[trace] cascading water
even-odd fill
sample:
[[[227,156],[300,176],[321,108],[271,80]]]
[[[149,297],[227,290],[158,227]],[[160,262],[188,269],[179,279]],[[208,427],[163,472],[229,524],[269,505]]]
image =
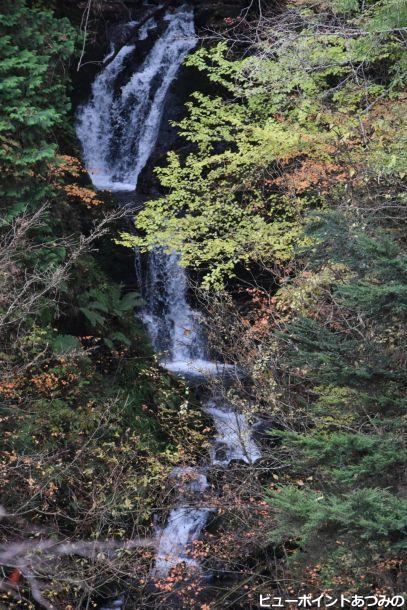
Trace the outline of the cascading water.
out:
[[[172,475],[177,482],[178,492],[181,496],[186,495],[185,501],[178,507],[171,511],[165,528],[161,533],[157,550],[154,574],[159,577],[167,574],[171,568],[182,562],[195,571],[198,567],[197,561],[188,554],[189,548],[191,542],[199,537],[211,511],[209,508],[195,508],[188,505],[187,499],[199,498],[208,487],[207,477],[194,468],[175,468]]]
[[[244,413],[238,413],[233,410],[218,407],[215,401],[211,401],[204,407],[204,411],[210,415],[214,421],[217,434],[212,450],[211,459],[213,465],[225,466],[229,465],[232,460],[240,460],[250,464],[255,462],[262,456],[251,436],[251,428]]]
[[[163,35],[158,39],[142,64],[126,83],[117,90],[117,80],[128,60],[135,51],[135,45],[129,45],[122,48],[114,59],[96,78],[92,87],[92,96],[89,102],[80,109],[77,116],[77,134],[82,144],[84,160],[93,183],[99,189],[118,191],[135,191],[140,173],[147,162],[154,148],[158,134],[166,95],[186,55],[196,43],[192,10],[185,8],[181,8],[166,17],[167,25]],[[144,38],[146,27],[139,32],[139,37]],[[147,29],[154,27],[154,20],[147,24]]]
[[[160,249],[156,249],[149,257],[145,295],[147,307],[143,315],[143,319],[147,325],[155,350],[162,355],[161,364],[171,372],[191,377],[218,374],[227,370],[233,370],[232,366],[210,361],[206,357],[206,350],[199,324],[200,314],[189,306],[187,299],[187,279],[185,271],[179,264],[179,257],[177,253],[167,254]]]
[[[104,190],[133,192],[136,188],[139,176],[154,149],[159,131],[166,95],[184,58],[196,43],[192,10],[182,6],[164,18],[166,28],[138,69],[122,83],[136,51],[136,45],[128,45],[122,48],[93,82],[91,100],[79,109],[77,117],[77,133],[82,145],[84,160],[95,188]],[[174,373],[190,376],[218,375],[232,367],[207,360],[199,324],[199,314],[191,308],[187,301],[187,280],[185,271],[179,264],[179,257],[176,253],[168,254],[158,248],[149,257],[147,277],[141,279],[141,266],[136,264],[138,279],[144,289],[147,306],[143,316],[154,346],[161,358],[161,364]],[[212,509],[196,505],[208,486],[206,475],[196,469],[174,469],[180,496],[179,505],[170,512],[166,526],[160,533],[154,571],[154,576],[165,577],[172,567],[182,562],[193,569],[198,567],[189,554],[189,548],[192,541],[199,537]],[[249,424],[244,414],[237,414],[219,401],[213,400],[203,408],[214,419],[217,435],[211,457],[212,466],[226,467],[233,459],[252,463],[261,456],[251,437]],[[150,20],[139,30],[138,39],[146,38],[156,22]],[[115,55],[114,44],[104,63]]]
[[[155,349],[166,354],[166,363],[183,362],[201,357],[203,353],[202,343],[197,332],[197,315],[187,303],[186,298],[187,285],[185,273],[178,263],[179,258],[176,253],[166,254],[161,249],[157,249],[149,256],[148,267],[148,274],[146,290],[147,307],[144,318],[149,330]]]

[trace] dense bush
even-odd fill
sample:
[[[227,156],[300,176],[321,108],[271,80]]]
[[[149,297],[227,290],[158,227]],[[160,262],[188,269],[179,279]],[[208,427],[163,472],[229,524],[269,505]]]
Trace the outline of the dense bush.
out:
[[[237,364],[243,375],[215,391],[254,421],[258,417],[257,441],[263,445],[260,463],[214,470],[205,501],[218,510],[204,539],[196,542],[193,555],[215,576],[202,607],[255,608],[259,592],[293,595],[308,593],[400,593],[407,510],[403,494],[405,389],[406,385],[405,320],[407,309],[405,235],[405,47],[406,5],[399,0],[327,0],[322,3],[294,0],[251,22],[228,19],[218,44],[204,45],[188,59],[189,66],[208,75],[213,93],[195,93],[178,128],[186,146],[170,153],[166,164],[157,169],[162,195],[147,203],[136,219],[137,237],[122,234],[120,241],[149,250],[158,244],[180,252],[182,264],[194,269],[203,283],[196,296],[207,309],[207,332],[216,357]],[[108,195],[96,194],[88,183],[72,136],[68,68],[78,34],[74,26],[45,8],[49,2],[4,1],[0,14],[1,188],[0,289],[2,469],[1,558],[5,557],[2,605],[36,603],[68,609],[91,606],[98,595],[124,588],[140,602],[166,608],[166,596],[181,585],[182,575],[171,575],[152,596],[145,581],[152,559],[153,515],[168,508],[168,475],[175,464],[194,463],[210,427],[204,428],[186,387],[158,369],[144,332],[133,316],[141,296],[114,281],[106,252],[122,227]],[[186,579],[183,603],[196,608],[195,589]]]
[[[210,567],[239,574],[235,590],[223,592],[219,599],[243,608],[252,603],[254,591],[298,592],[309,589],[351,593],[402,589],[401,564],[407,513],[402,494],[406,456],[403,432],[405,373],[406,261],[405,249],[405,125],[405,51],[402,40],[406,21],[406,4],[388,0],[377,2],[292,2],[277,15],[265,15],[252,32],[247,22],[234,22],[221,34],[225,40],[212,48],[202,47],[188,61],[218,86],[218,96],[196,94],[188,105],[188,115],[178,126],[188,146],[169,155],[167,165],[156,171],[163,187],[162,197],[151,201],[135,220],[140,233],[135,242],[146,250],[160,242],[181,252],[183,264],[199,269],[204,289],[199,296],[208,309],[208,328],[214,350],[246,371],[247,381],[223,390],[237,408],[256,413],[268,423],[263,461],[243,486],[239,473],[227,475],[221,511],[229,516],[217,526],[217,539],[210,539],[205,557]],[[221,291],[226,285],[233,288],[232,294]]]
[[[31,3],[20,0],[2,3],[0,11],[1,140],[0,317],[1,488],[0,561],[2,568],[0,607],[52,607],[77,608],[91,605],[101,592],[112,593],[122,579],[147,573],[152,559],[152,516],[162,501],[166,480],[174,465],[190,459],[202,439],[199,420],[183,385],[158,371],[145,333],[133,314],[140,301],[140,295],[115,282],[110,273],[111,236],[120,224],[120,213],[114,212],[108,196],[98,196],[89,185],[76,151],[69,97],[69,65],[77,36],[76,28],[65,19],[58,19],[45,6],[50,3]],[[138,579],[134,589],[143,589]]]

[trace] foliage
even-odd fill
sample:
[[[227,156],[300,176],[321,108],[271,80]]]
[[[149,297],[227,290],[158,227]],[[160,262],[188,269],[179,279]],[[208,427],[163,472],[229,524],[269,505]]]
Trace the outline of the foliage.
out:
[[[204,557],[209,569],[237,572],[241,580],[235,591],[221,594],[218,600],[243,608],[253,603],[243,584],[252,591],[298,592],[298,582],[311,590],[342,592],[400,591],[406,516],[402,476],[406,461],[404,436],[406,280],[405,227],[405,50],[401,41],[406,24],[405,3],[389,1],[356,3],[335,1],[323,3],[293,2],[276,16],[268,16],[256,23],[250,49],[246,45],[243,60],[225,40],[211,48],[200,48],[188,62],[209,76],[218,95],[197,93],[187,106],[187,117],[178,125],[188,147],[170,154],[166,165],[156,170],[164,191],[135,218],[139,237],[130,241],[148,250],[158,242],[181,252],[183,264],[200,270],[204,290],[198,293],[207,310],[206,326],[214,352],[244,371],[246,380],[221,389],[239,412],[243,403],[261,418],[268,430],[262,443],[263,461],[243,483],[238,470],[218,478],[223,496],[215,542],[208,535]],[[251,36],[248,23],[232,24],[231,39],[243,46]],[[234,276],[233,291],[225,292],[226,279]]]
[[[79,298],[80,310],[89,322],[92,329],[98,329],[100,334],[105,335],[104,342],[109,348],[113,349],[115,340],[130,347],[131,343],[130,338],[126,336],[126,326],[131,326],[128,314],[132,314],[135,307],[140,305],[141,302],[138,293],[130,292],[122,296],[120,286],[116,285],[110,285],[107,292],[95,288],[81,294]],[[109,327],[115,326],[115,320],[120,329],[113,332],[109,332]]]
[[[69,65],[78,31],[66,18],[57,18],[49,8],[50,2],[5,1],[0,10],[1,188],[0,257],[0,414],[2,445],[0,472],[1,496],[0,519],[1,607],[52,607],[77,608],[93,605],[101,592],[108,596],[125,574],[147,574],[152,560],[152,513],[165,504],[167,478],[175,465],[196,459],[202,439],[200,418],[186,387],[161,372],[154,361],[149,342],[133,311],[140,305],[140,295],[113,280],[109,258],[111,234],[118,228],[122,214],[113,211],[110,196],[95,193],[77,156],[69,97]],[[119,253],[115,258],[125,268]],[[139,595],[139,582],[133,587]]]
[[[322,592],[400,592],[406,517],[402,473],[406,457],[403,433],[406,379],[405,322],[407,306],[403,184],[406,174],[405,135],[405,3],[398,0],[327,0],[322,3],[296,0],[251,23],[227,19],[220,44],[200,47],[187,62],[210,80],[206,91],[195,92],[178,127],[186,147],[170,152],[166,164],[157,169],[162,195],[147,204],[136,218],[137,236],[121,235],[121,242],[149,250],[158,245],[180,252],[182,264],[197,270],[205,290],[197,294],[210,313],[204,322],[214,357],[236,364],[242,375],[214,382],[213,392],[255,420],[263,457],[258,464],[213,469],[205,500],[218,511],[203,539],[196,542],[190,555],[218,577],[208,607],[248,608],[257,603],[257,592]],[[89,607],[122,584],[138,602],[164,608],[173,602],[165,597],[186,583],[187,607],[197,607],[198,588],[176,571],[151,594],[145,588],[152,560],[153,515],[165,515],[173,496],[172,468],[197,463],[212,427],[197,410],[193,392],[158,368],[145,335],[133,314],[140,295],[113,280],[109,258],[111,233],[122,230],[119,217],[106,218],[112,200],[90,188],[73,141],[68,93],[68,66],[78,31],[65,19],[57,19],[45,2],[6,1],[1,7],[1,183],[0,288],[2,467],[1,541],[8,552],[18,527],[21,553],[4,565],[6,586],[22,603],[71,608]],[[221,574],[228,574],[227,591],[222,589]],[[12,604],[6,592],[0,603]],[[62,552],[66,539],[74,546]]]
[[[2,116],[0,125],[1,151],[1,171],[4,177],[1,190],[3,210],[8,209],[3,222],[11,218],[28,205],[42,202],[49,192],[46,176],[48,164],[54,161],[56,146],[54,139],[55,128],[67,127],[66,118],[70,106],[67,94],[67,77],[64,65],[73,53],[76,36],[75,30],[66,19],[56,20],[50,11],[27,7],[25,0],[7,1],[3,2],[0,16],[1,30],[0,42],[1,68],[1,98]]]
[[[353,212],[332,211],[310,215],[305,237],[309,245],[298,250],[293,272],[272,295],[264,289],[252,290],[252,310],[227,316],[229,327],[234,327],[236,347],[217,336],[216,348],[246,370],[252,385],[252,402],[268,422],[268,438],[263,449],[278,468],[267,481],[265,495],[270,510],[256,525],[277,549],[284,549],[292,578],[306,579],[311,566],[317,565],[321,568],[309,583],[310,587],[332,588],[335,592],[380,590],[381,585],[397,591],[400,565],[404,545],[407,508],[402,496],[403,477],[407,456],[403,432],[406,403],[404,389],[407,383],[405,371],[405,250],[377,225],[359,221]],[[393,574],[390,567],[398,566]]]
[[[187,106],[188,116],[179,123],[180,132],[188,145],[187,154],[170,152],[167,164],[156,171],[164,190],[163,196],[150,202],[136,217],[136,227],[142,233],[136,238],[124,237],[124,242],[150,249],[159,244],[181,253],[182,264],[203,269],[205,286],[222,287],[224,277],[233,276],[240,266],[250,268],[255,262],[287,264],[298,241],[305,211],[323,206],[348,181],[356,188],[373,173],[397,177],[405,175],[405,154],[401,151],[405,133],[392,133],[392,124],[401,108],[396,101],[386,106],[383,100],[397,100],[404,82],[405,55],[398,30],[405,25],[405,8],[394,0],[366,4],[364,11],[350,4],[333,3],[333,10],[346,14],[338,24],[336,15],[312,10],[302,3],[302,8],[290,7],[283,15],[256,25],[257,45],[244,59],[234,57],[225,41],[210,49],[202,47],[188,60],[188,64],[205,73],[221,92],[217,96],[196,92]],[[396,208],[404,198],[399,188],[391,205]],[[233,30],[244,39],[246,23]],[[386,71],[379,70],[381,63],[386,65]]]

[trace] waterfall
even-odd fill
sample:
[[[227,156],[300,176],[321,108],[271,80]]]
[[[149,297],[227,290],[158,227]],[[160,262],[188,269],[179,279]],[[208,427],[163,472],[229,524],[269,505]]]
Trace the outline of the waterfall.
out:
[[[145,293],[147,305],[143,318],[148,327],[155,350],[163,355],[161,361],[162,365],[172,372],[191,376],[206,374],[209,370],[216,369],[217,364],[209,361],[205,358],[205,347],[199,325],[200,314],[189,306],[187,299],[187,279],[185,271],[179,264],[179,257],[177,253],[167,254],[160,249],[156,249],[149,257]]]
[[[240,460],[249,464],[256,462],[262,456],[251,436],[251,428],[244,413],[238,413],[231,409],[222,409],[217,406],[215,401],[211,401],[205,405],[204,410],[207,413],[213,418],[217,432],[214,444],[212,448],[211,457],[212,464],[222,466],[228,466],[232,460]]]
[[[95,188],[115,190],[111,177],[109,157],[114,131],[109,129],[117,119],[114,113],[115,102],[114,97],[114,83],[123,68],[126,58],[134,51],[134,45],[129,45],[122,48],[114,60],[97,76],[92,87],[92,100],[80,109],[77,115],[76,131],[82,146],[84,161]]]
[[[90,100],[78,110],[76,127],[83,151],[83,157],[93,184],[100,190],[135,192],[140,174],[154,149],[159,131],[166,95],[184,58],[196,43],[192,10],[182,7],[164,17],[165,30],[139,67],[129,76],[129,67],[138,45],[128,45],[122,48],[113,60],[100,73],[94,81]],[[149,257],[147,274],[143,277],[140,259],[136,253],[135,270],[147,304],[142,316],[162,365],[172,372],[186,376],[218,375],[235,370],[233,366],[209,361],[199,322],[200,314],[188,304],[186,271],[179,264],[178,253],[167,253],[158,247]],[[212,509],[202,506],[202,498],[208,485],[206,475],[194,468],[186,469],[174,469],[173,475],[178,481],[179,498],[178,505],[170,511],[166,526],[160,532],[153,575],[160,578],[166,576],[172,567],[182,562],[191,568],[198,568],[196,561],[189,554],[191,542],[200,536]],[[249,424],[244,414],[238,413],[215,398],[203,408],[213,418],[217,434],[211,455],[211,465],[225,468],[234,459],[253,464],[261,455],[252,438]],[[139,39],[147,38],[155,23],[152,19],[139,30]],[[115,54],[114,43],[106,60]],[[186,485],[182,478],[186,475],[189,480]]]
[[[160,536],[156,559],[154,574],[159,577],[165,577],[171,569],[182,562],[191,569],[195,571],[199,569],[199,566],[195,559],[188,554],[189,548],[192,541],[198,539],[206,523],[211,510],[206,508],[202,509],[181,506],[171,511],[165,528]]]
[[[186,55],[196,43],[192,10],[185,8],[181,8],[166,17],[167,26],[163,35],[158,39],[140,67],[125,84],[119,86],[118,78],[126,63],[135,50],[135,45],[124,46],[115,58],[96,78],[92,87],[92,95],[90,101],[79,109],[77,116],[77,133],[82,145],[84,160],[94,185],[98,189],[117,191],[135,191],[140,174],[154,149],[161,121],[166,95]],[[138,33],[142,40],[155,23],[152,19]]]

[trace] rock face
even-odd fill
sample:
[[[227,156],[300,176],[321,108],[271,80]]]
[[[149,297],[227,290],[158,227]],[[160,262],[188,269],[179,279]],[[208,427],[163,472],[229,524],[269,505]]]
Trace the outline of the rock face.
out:
[[[197,28],[208,26],[218,25],[227,17],[237,17],[249,8],[247,0],[165,0],[161,2],[157,0],[148,0],[148,10],[161,6],[174,7],[184,4],[194,5]],[[146,11],[145,0],[93,0],[91,13],[89,17],[94,27],[95,21],[100,35],[110,23],[114,23],[139,19]],[[57,13],[61,16],[69,16],[74,23],[80,24],[87,9],[88,2],[75,0],[57,0]]]
[[[217,0],[210,0],[206,1],[198,0],[192,0],[195,7],[196,21],[196,25],[198,29],[222,24],[225,18],[235,18],[242,14],[248,3],[241,0],[225,0],[221,1]]]

